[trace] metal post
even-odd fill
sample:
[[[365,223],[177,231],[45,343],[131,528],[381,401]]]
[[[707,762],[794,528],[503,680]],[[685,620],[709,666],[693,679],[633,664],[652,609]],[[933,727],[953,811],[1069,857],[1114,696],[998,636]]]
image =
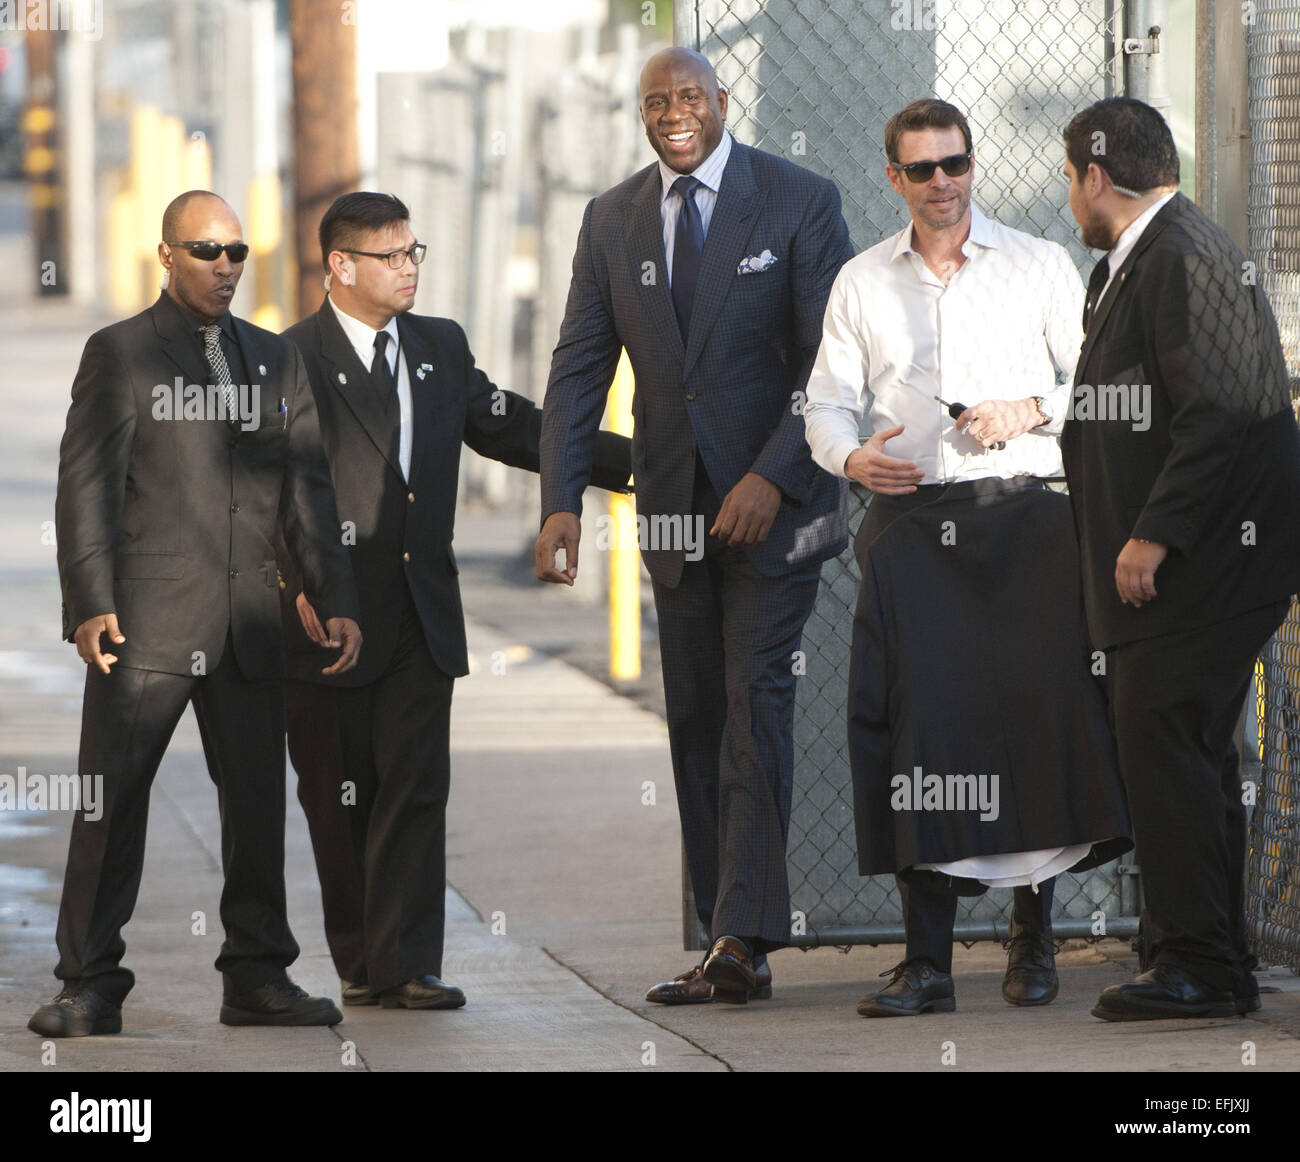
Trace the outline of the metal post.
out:
[[[674,45],[698,49],[700,41],[698,22],[698,0],[675,0],[673,7]]]
[[[1124,12],[1124,95],[1141,100],[1158,109],[1167,118],[1171,102],[1165,74],[1165,54],[1161,52],[1160,37],[1168,28],[1168,0],[1126,0]]]

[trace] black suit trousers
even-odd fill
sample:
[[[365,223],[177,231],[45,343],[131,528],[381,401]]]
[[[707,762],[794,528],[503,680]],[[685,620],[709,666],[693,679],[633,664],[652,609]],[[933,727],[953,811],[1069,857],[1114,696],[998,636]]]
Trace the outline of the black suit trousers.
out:
[[[670,745],[686,857],[700,921],[714,940],[726,934],[752,940],[758,953],[787,946],[791,926],[786,851],[793,782],[793,720],[797,651],[817,594],[820,564],[774,578],[760,573],[743,550],[705,535],[701,560],[685,562],[679,583],[673,588],[654,583]],[[697,473],[694,508],[707,535],[720,504],[701,468]]]
[[[935,871],[912,869],[907,877],[896,877],[900,894],[906,941],[906,959],[929,958],[939,972],[951,973],[953,932],[958,899],[951,877]],[[1039,883],[1037,893],[1030,885],[1013,888],[1013,907],[1011,921],[1011,936],[1022,930],[1048,936],[1051,932],[1051,917],[1055,878]]]
[[[1289,601],[1273,603],[1211,625],[1119,645],[1113,659],[1115,730],[1121,771],[1128,797],[1145,904],[1143,923],[1148,963],[1165,962],[1185,970],[1214,989],[1237,989],[1249,962],[1243,906],[1245,818],[1237,754],[1233,738],[1258,655],[1285,617]]]
[[[298,795],[307,817],[321,885],[327,941],[340,978],[382,991],[424,974],[441,976],[445,912],[445,822],[450,780],[449,733],[453,681],[433,663],[416,611],[408,596],[396,648],[387,669],[370,684],[351,688],[290,681],[285,688],[289,752],[298,777]]]
[[[210,776],[217,787],[221,823],[224,882],[219,911],[226,935],[215,964],[235,991],[249,991],[280,977],[300,952],[288,926],[283,873],[285,792],[282,695],[279,682],[247,681],[239,671],[228,634],[221,660],[207,676],[189,677],[116,665],[109,676],[87,667],[79,757],[79,774],[103,777],[103,811],[93,822],[79,811],[74,819],[57,930],[60,959],[54,974],[63,981],[92,981],[95,991],[119,1004],[135,982],[132,972],[119,964],[126,949],[121,933],[135,906],[143,867],[150,788],[168,744],[188,702],[194,705]]]

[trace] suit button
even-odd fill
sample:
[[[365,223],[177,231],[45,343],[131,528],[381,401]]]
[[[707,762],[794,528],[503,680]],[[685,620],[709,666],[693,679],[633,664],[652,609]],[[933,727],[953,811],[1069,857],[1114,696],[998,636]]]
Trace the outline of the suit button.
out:
[[[411,558],[409,552],[404,552],[402,558],[405,563],[409,563]]]
[[[240,506],[236,503],[231,505],[230,509],[231,513],[238,513],[240,510]]]
[[[408,502],[413,503],[415,499],[413,492],[408,492]]]
[[[229,574],[232,579],[238,578],[240,572],[236,569],[232,569]]]
[[[232,437],[229,442],[229,446],[233,448],[236,446],[237,442],[236,438]]]
[[[687,392],[684,398],[688,401],[694,401],[696,397],[696,393],[692,392]]]

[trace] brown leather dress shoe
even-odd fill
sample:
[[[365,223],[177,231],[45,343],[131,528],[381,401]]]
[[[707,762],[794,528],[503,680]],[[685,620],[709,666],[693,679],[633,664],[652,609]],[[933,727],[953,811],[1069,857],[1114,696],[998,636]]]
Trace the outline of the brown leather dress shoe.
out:
[[[745,944],[734,937],[725,936],[716,940],[703,967],[701,976],[713,986],[714,1000],[726,1003],[746,1004],[750,993],[756,986],[756,974]]]
[[[379,1003],[379,996],[364,982],[350,982],[346,980],[341,980],[342,1001],[345,1006],[360,1006],[375,1005]]]
[[[703,964],[694,967],[670,981],[657,984],[646,992],[646,1001],[670,1005],[709,1003],[714,999],[714,989],[703,977]],[[772,995],[772,974],[765,955],[754,957],[755,986],[748,994],[748,1000],[770,999]]]

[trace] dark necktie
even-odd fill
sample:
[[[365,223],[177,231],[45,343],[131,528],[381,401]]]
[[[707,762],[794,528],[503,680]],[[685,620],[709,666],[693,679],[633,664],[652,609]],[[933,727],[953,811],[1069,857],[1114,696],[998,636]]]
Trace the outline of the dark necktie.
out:
[[[671,283],[672,297],[681,335],[684,342],[687,338],[697,283],[704,240],[704,229],[693,192],[703,184],[693,177],[681,176],[675,180],[671,188],[682,200],[674,237],[674,252]]]
[[[1090,320],[1096,309],[1110,275],[1109,262],[1109,255],[1105,255],[1096,265],[1091,274],[1088,286],[1083,318],[1083,328],[1086,335]]]
[[[381,405],[381,415],[385,424],[388,443],[387,454],[391,463],[398,465],[400,457],[400,429],[401,419],[397,396],[396,383],[386,357],[386,349],[390,336],[385,330],[376,334],[374,343],[375,353],[371,366],[371,377]]]
[[[370,372],[381,402],[385,409],[389,407],[396,395],[396,384],[386,356],[386,350],[390,335],[385,331],[378,331],[374,341],[374,354],[370,368]]]

